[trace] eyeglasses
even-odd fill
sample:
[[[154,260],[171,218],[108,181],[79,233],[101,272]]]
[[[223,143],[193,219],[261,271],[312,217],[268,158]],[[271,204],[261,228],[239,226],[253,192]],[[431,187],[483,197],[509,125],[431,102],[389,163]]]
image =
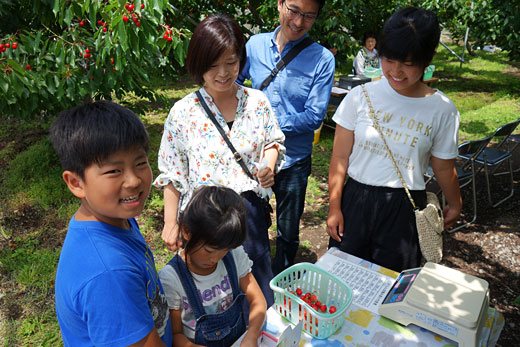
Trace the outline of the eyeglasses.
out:
[[[288,7],[286,2],[284,2],[285,7],[286,7],[288,18],[293,20],[299,18],[297,17],[301,17],[305,22],[312,22],[317,18],[317,14],[305,13],[299,11]]]

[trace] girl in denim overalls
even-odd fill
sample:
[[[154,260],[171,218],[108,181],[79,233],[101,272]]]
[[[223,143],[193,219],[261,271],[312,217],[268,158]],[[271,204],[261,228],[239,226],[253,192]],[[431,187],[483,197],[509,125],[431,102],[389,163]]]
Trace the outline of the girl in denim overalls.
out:
[[[243,300],[247,299],[250,307],[249,318],[249,326],[240,346],[257,346],[257,340],[264,321],[266,309],[266,301],[251,271],[252,262],[241,246],[246,237],[246,211],[240,196],[230,188],[211,186],[204,186],[196,190],[179,220],[184,247],[159,273],[164,288],[172,320],[175,346],[193,345],[216,346],[231,346],[246,330],[246,318],[243,313]]]

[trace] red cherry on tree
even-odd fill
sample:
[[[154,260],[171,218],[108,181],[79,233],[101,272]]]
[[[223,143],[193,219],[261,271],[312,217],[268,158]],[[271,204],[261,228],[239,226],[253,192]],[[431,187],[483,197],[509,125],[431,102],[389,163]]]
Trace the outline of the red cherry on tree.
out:
[[[168,36],[166,40],[169,42],[173,41],[172,40],[172,37]]]
[[[104,24],[105,23],[101,20],[98,20],[97,23],[99,26],[103,26]]]
[[[106,26],[104,26],[102,30],[104,31],[102,32],[107,32],[107,30],[108,30]]]
[[[133,12],[135,8],[135,5],[131,4],[128,4],[127,10],[130,12]]]
[[[85,21],[83,20],[82,20],[79,22],[79,26],[82,27],[86,26],[85,25]]]
[[[32,70],[32,66],[30,64],[26,64],[25,69],[28,71]]]
[[[135,25],[138,27],[142,26],[141,25],[141,23],[137,20],[136,22],[135,20]]]
[[[145,4],[143,2],[140,6],[141,9],[144,9],[145,8]]]
[[[128,16],[124,15],[122,17],[123,22],[127,23],[129,20]]]
[[[12,49],[17,49],[18,47],[18,43],[17,42],[13,42],[11,46]]]
[[[10,48],[10,43],[6,43],[5,42],[4,47],[9,48]]]

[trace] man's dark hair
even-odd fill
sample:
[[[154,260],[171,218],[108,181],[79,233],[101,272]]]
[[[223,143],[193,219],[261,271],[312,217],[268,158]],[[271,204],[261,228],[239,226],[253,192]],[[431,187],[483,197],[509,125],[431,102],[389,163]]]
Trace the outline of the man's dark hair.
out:
[[[203,76],[222,55],[227,50],[231,48],[233,49],[240,61],[239,72],[243,69],[246,61],[245,38],[240,28],[236,22],[228,16],[223,14],[217,14],[209,16],[197,25],[189,44],[186,62],[187,71],[198,84],[202,85],[204,81]]]
[[[381,56],[391,59],[401,61],[410,61],[415,64],[425,67],[431,63],[440,39],[440,26],[435,12],[419,8],[409,7],[400,10],[396,12],[385,22],[382,33],[378,42],[378,51]]]
[[[326,0],[311,0],[313,1],[317,3],[318,3],[319,6],[318,13],[322,12],[321,11],[321,10],[325,4]],[[285,3],[286,1],[287,0],[283,0],[282,3]]]
[[[84,170],[93,163],[100,163],[115,152],[135,147],[142,147],[147,153],[149,148],[149,139],[148,134],[143,124],[137,115],[128,109],[109,101],[98,101],[87,103],[65,111],[61,112],[51,127],[50,132],[50,140],[60,160],[63,169],[73,172],[84,178]]]
[[[180,229],[187,231],[190,235],[189,241],[184,243],[185,251],[186,254],[203,246],[207,246],[216,249],[232,249],[242,245],[246,237],[246,209],[240,195],[230,188],[218,186],[201,186],[194,193],[190,201],[180,217],[179,224]]]

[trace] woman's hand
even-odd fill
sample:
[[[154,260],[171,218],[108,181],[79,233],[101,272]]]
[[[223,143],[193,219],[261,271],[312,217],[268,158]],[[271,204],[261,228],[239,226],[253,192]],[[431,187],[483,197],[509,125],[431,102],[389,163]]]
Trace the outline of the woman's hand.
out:
[[[177,250],[178,248],[182,247],[182,241],[179,234],[179,227],[177,223],[169,224],[171,223],[166,223],[163,228],[162,234],[162,238],[166,245],[169,250],[173,252]]]
[[[446,230],[449,228],[459,219],[460,215],[460,208],[453,208],[449,206],[446,206],[443,211],[444,219],[444,229]]]
[[[274,184],[274,174],[273,170],[269,167],[266,167],[266,168],[259,170],[257,174],[257,177],[261,187],[266,188],[272,187]]]
[[[329,213],[327,219],[327,232],[331,238],[332,238],[340,243],[343,236],[344,226],[344,222],[343,215],[340,209],[329,209]]]

